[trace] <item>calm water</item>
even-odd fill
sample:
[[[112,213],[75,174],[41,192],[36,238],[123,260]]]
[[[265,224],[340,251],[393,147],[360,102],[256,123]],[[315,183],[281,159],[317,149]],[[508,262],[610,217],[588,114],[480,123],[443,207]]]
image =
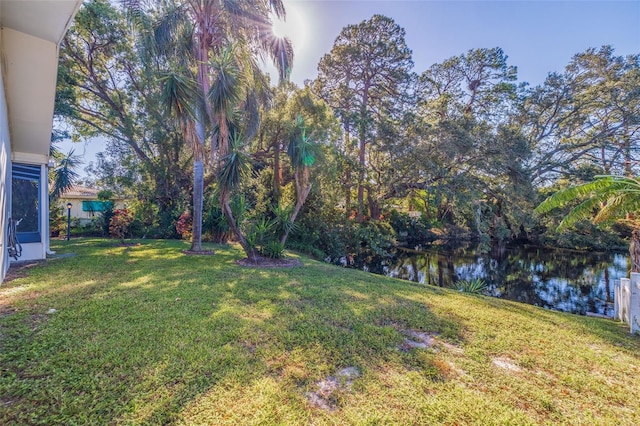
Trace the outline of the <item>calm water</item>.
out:
[[[442,246],[432,246],[418,252],[398,249],[392,258],[382,259],[369,258],[365,261],[356,261],[353,266],[376,273],[420,283],[452,288],[457,280],[483,279],[488,286],[485,294],[551,309],[584,315],[588,312],[613,316],[613,280],[626,276],[629,268],[628,255],[612,253],[590,253],[556,249],[525,247],[508,247],[494,248],[488,254],[473,246],[446,247]]]

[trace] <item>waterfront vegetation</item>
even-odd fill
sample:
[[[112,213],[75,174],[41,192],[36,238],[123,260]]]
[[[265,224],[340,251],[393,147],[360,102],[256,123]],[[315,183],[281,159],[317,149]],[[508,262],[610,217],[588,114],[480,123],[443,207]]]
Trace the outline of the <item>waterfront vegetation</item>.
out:
[[[627,326],[611,320],[560,313],[522,304],[388,278],[298,257],[302,266],[290,268],[246,268],[235,263],[245,255],[239,246],[212,245],[215,256],[183,255],[189,244],[181,241],[141,240],[126,246],[105,239],[75,239],[53,243],[60,258],[32,266],[14,267],[0,290],[0,423],[7,424],[504,424],[576,424],[639,425],[640,336],[629,335]],[[337,374],[350,367],[349,377]]]
[[[59,159],[53,177],[64,184],[81,183],[125,198],[133,219],[126,236],[191,239],[193,251],[200,251],[201,241],[238,241],[248,257],[280,257],[287,247],[331,261],[362,256],[385,256],[396,244],[411,248],[440,239],[474,239],[488,248],[495,244],[516,243],[576,249],[627,250],[634,226],[635,202],[626,203],[616,211],[624,221],[591,224],[598,202],[593,190],[606,182],[633,182],[640,171],[638,118],[640,109],[640,55],[617,55],[613,46],[593,46],[568,58],[564,69],[550,71],[545,81],[535,86],[519,80],[517,67],[501,47],[474,48],[419,70],[413,64],[414,49],[430,49],[427,45],[410,47],[405,29],[390,17],[378,15],[343,28],[330,50],[319,59],[317,76],[301,87],[288,80],[292,60],[291,42],[270,32],[272,21],[286,13],[283,1],[221,2],[209,0],[129,1],[86,0],[61,44],[54,141],[67,136],[82,142],[103,136],[106,148],[80,179],[60,179],[74,167],[73,155]],[[555,192],[566,195],[554,211],[533,209]],[[109,218],[99,216],[86,231],[108,236]],[[583,214],[561,233],[556,228],[576,205]],[[266,57],[280,72],[272,81],[257,66]],[[620,193],[611,193],[606,206],[620,206]],[[600,174],[614,176],[592,183]]]

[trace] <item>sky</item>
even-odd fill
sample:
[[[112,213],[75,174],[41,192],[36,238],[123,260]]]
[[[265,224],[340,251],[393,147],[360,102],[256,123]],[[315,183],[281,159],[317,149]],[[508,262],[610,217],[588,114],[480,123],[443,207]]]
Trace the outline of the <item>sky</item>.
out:
[[[508,57],[508,64],[518,67],[518,80],[535,86],[543,83],[549,72],[562,71],[575,54],[583,52],[588,48],[612,44],[616,55],[640,54],[640,0],[624,1],[556,1],[552,0],[524,1],[517,0],[501,1],[477,0],[473,1],[393,0],[283,0],[287,11],[287,22],[275,28],[279,35],[287,35],[294,43],[295,59],[290,79],[301,86],[306,79],[314,79],[317,75],[317,65],[322,56],[330,51],[335,40],[343,27],[369,19],[375,14],[382,14],[391,18],[406,31],[406,42],[413,53],[414,71],[421,73],[434,64],[465,53],[471,49],[501,47]],[[60,145],[64,153],[73,147],[76,154],[84,154],[85,165],[94,160],[95,154],[104,149],[103,141],[93,140],[79,146],[70,142]]]
[[[562,70],[572,56],[589,48],[608,44],[613,46],[617,55],[640,53],[640,0],[628,1],[522,1],[516,0],[500,1],[366,0],[284,0],[287,12],[287,35],[294,41],[295,58],[291,79],[300,85],[307,79],[316,78],[319,59],[331,50],[333,43],[343,27],[369,19],[375,14],[382,14],[391,18],[406,31],[406,41],[413,53],[414,71],[421,73],[432,65],[466,52],[471,49],[501,47],[508,57],[508,64],[518,67],[519,82],[527,82],[534,86],[543,83],[549,72]]]

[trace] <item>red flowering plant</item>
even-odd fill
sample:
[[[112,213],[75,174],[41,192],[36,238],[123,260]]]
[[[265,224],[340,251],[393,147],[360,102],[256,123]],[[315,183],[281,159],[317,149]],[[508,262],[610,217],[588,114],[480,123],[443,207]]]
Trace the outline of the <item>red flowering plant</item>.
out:
[[[134,216],[132,212],[125,208],[115,210],[112,217],[110,221],[109,230],[110,236],[113,238],[119,238],[124,245],[124,240],[131,224],[134,220]]]
[[[192,230],[193,222],[190,212],[186,211],[182,213],[175,225],[177,233],[183,238],[187,240],[191,238],[192,234]]]

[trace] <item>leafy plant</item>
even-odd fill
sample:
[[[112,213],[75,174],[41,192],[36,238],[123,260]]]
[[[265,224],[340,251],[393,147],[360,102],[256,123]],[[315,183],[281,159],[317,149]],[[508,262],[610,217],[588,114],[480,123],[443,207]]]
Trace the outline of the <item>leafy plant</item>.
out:
[[[190,239],[192,235],[192,231],[193,221],[190,211],[184,211],[176,223],[176,231],[180,234],[183,239]]]
[[[482,294],[488,288],[486,283],[483,279],[477,278],[467,280],[458,280],[455,284],[457,290],[464,293],[475,294]]]
[[[260,251],[262,255],[271,258],[275,259],[279,259],[284,257],[285,245],[277,241],[270,241],[264,245]]]
[[[113,216],[110,221],[109,231],[111,238],[119,238],[123,244],[124,240],[128,232],[129,228],[134,219],[133,213],[126,208],[124,209],[118,209],[114,211]]]

